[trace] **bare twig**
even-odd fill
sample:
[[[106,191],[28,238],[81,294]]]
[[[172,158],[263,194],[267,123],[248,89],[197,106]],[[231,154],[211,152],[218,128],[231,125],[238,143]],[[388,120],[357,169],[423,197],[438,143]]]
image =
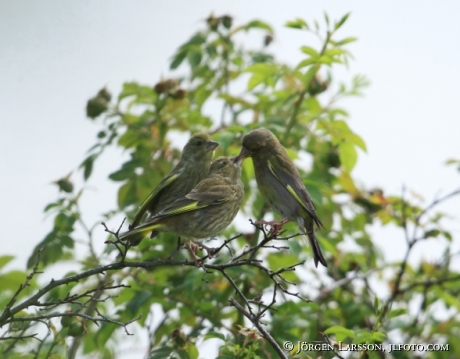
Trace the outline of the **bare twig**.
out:
[[[114,241],[108,240],[104,243],[107,243],[115,245],[119,252],[120,257],[120,261],[123,262],[125,259],[128,251],[131,246],[131,244],[129,240],[124,242],[119,239],[119,233],[126,219],[126,217],[125,217],[116,232],[110,231],[107,226],[104,222],[100,223],[104,226],[105,231],[113,235],[117,239]]]
[[[26,287],[28,287],[30,282],[35,275],[38,274],[43,273],[38,271],[38,268],[42,251],[43,251],[43,247],[38,250],[37,256],[37,260],[35,265],[32,271],[26,278],[25,282],[19,286],[18,290],[16,291],[11,299],[6,306],[1,316],[0,317],[0,325],[1,327],[2,319],[7,316],[9,316],[8,315],[18,296]]]

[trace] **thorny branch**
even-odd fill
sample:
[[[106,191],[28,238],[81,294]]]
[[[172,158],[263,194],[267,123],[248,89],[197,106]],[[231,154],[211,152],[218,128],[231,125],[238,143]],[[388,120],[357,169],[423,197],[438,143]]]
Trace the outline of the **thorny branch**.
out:
[[[125,329],[126,334],[131,335],[127,330],[127,326],[141,317],[136,318],[126,322],[122,322],[111,319],[101,314],[96,307],[97,303],[105,301],[114,296],[99,297],[104,291],[128,287],[123,284],[113,285],[113,280],[100,281],[97,287],[78,294],[67,294],[65,298],[53,301],[41,302],[42,298],[54,288],[83,280],[90,277],[101,274],[110,277],[109,272],[118,271],[128,268],[141,268],[148,269],[161,266],[190,266],[195,267],[195,262],[186,260],[176,260],[172,258],[141,262],[133,262],[125,260],[130,244],[118,239],[119,228],[116,232],[110,231],[104,223],[104,229],[116,238],[107,242],[115,245],[119,252],[119,262],[104,265],[58,280],[53,279],[29,298],[14,306],[17,295],[11,300],[9,305],[0,316],[0,327],[7,324],[20,323],[45,322],[52,318],[70,316],[79,317],[94,323],[106,322],[118,325]],[[282,274],[288,271],[294,271],[296,266],[303,264],[303,262],[274,271],[265,266],[262,261],[256,258],[257,252],[263,248],[279,250],[287,249],[288,247],[269,244],[276,240],[286,240],[297,235],[279,238],[282,232],[272,230],[268,231],[265,227],[254,224],[263,234],[263,238],[256,246],[245,248],[241,254],[235,256],[228,245],[244,234],[239,234],[229,239],[225,240],[223,244],[213,250],[212,254],[217,254],[225,248],[229,250],[231,257],[227,263],[219,264],[201,262],[204,275],[218,270],[224,276],[234,289],[237,297],[241,298],[243,306],[232,298],[231,302],[239,310],[244,309],[243,315],[249,315],[252,321],[261,334],[272,346],[274,350],[286,357],[284,352],[263,326],[261,320],[269,310],[275,310],[276,297],[278,292],[297,297],[302,300],[308,302],[297,293],[290,292],[287,286],[295,286],[295,284],[288,281]],[[248,266],[257,268],[266,274],[273,282],[273,294],[271,302],[267,304],[263,303],[261,295],[256,298],[247,298],[233,278],[227,273],[227,269],[241,266]],[[77,304],[81,308],[63,313],[56,312],[39,315],[17,317],[18,312],[31,307],[37,307],[47,309],[54,308],[65,304]],[[85,313],[79,312],[89,304],[93,305],[97,315],[88,314],[89,306]],[[23,286],[37,273],[38,262],[27,281]],[[90,298],[84,302],[79,302],[84,298]],[[257,311],[253,308],[254,304],[258,307]],[[177,251],[181,246],[179,241]]]

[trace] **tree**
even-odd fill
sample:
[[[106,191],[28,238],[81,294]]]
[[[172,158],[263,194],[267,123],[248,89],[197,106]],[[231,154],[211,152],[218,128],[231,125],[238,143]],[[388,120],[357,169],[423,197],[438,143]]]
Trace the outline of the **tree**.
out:
[[[460,274],[452,268],[452,259],[459,255],[452,250],[452,234],[441,226],[445,214],[435,212],[437,204],[460,194],[459,189],[423,208],[404,188],[400,195],[386,195],[382,189],[367,189],[351,176],[360,151],[366,151],[365,141],[349,127],[347,111],[338,105],[347,97],[359,95],[368,82],[364,76],[356,75],[350,85],[334,82],[332,72],[335,67],[347,65],[350,55],[346,46],[356,38],[340,38],[340,29],[348,18],[348,14],[333,22],[325,14],[324,31],[316,21],[313,26],[298,18],[285,24],[294,31],[305,31],[318,36],[320,47],[302,46],[303,59],[295,67],[281,63],[268,51],[274,35],[271,26],[257,20],[235,27],[230,16],[209,16],[204,27],[176,50],[170,65],[173,75],[179,67],[185,75],[161,79],[155,86],[126,83],[115,101],[105,87],[87,103],[87,115],[101,126],[96,142],[80,166],[85,181],[90,181],[93,168],[106,149],[119,146],[129,153],[130,158],[108,176],[111,181],[119,182],[118,206],[90,225],[83,221],[80,200],[85,188],[75,189],[70,174],[55,182],[59,190],[58,199],[46,206],[45,213],[54,215],[53,229],[35,248],[28,262],[28,270],[0,273],[2,285],[0,325],[3,330],[0,346],[5,358],[75,358],[79,349],[86,357],[111,358],[118,356],[120,338],[126,342],[132,333],[148,335],[149,340],[145,355],[150,358],[204,358],[206,353],[197,351],[197,343],[214,338],[219,346],[219,358],[300,358],[305,356],[346,357],[352,348],[358,350],[351,357],[384,358],[391,343],[436,344],[425,355],[432,358],[453,358],[460,354],[460,346],[454,338],[458,335]],[[154,240],[144,240],[138,248],[130,248],[116,238],[119,228],[106,228],[108,245],[102,254],[94,251],[95,229],[122,212],[132,219],[139,204],[169,171],[180,155],[170,143],[170,134],[209,131],[220,144],[218,154],[231,155],[238,153],[241,137],[251,129],[265,126],[277,135],[293,159],[303,159],[300,171],[327,230],[317,233],[329,264],[325,273],[312,268],[311,253],[303,244],[294,224],[287,224],[280,235],[255,223],[251,232],[239,233],[234,226],[222,232],[216,246],[217,258],[205,258],[203,268],[196,268],[173,234],[163,234]],[[403,262],[392,263],[386,260],[367,229],[374,222],[399,227],[407,249]],[[40,287],[36,280],[50,265],[76,259],[77,228],[86,234],[87,253],[79,262],[79,269]],[[261,219],[271,212],[255,187],[252,165],[246,160],[243,172],[246,194],[242,210],[248,219]],[[415,247],[424,240],[435,240],[446,249],[440,261],[409,264],[409,257]],[[238,41],[245,32],[262,32],[263,40],[260,49],[245,49]],[[211,103],[221,107],[220,120],[214,121],[205,114],[205,106]],[[392,351],[393,358],[413,358],[420,355],[421,346],[415,350]],[[353,251],[342,248],[345,240],[353,240],[358,247]],[[388,295],[378,296],[376,288],[388,286]],[[12,258],[4,255],[0,260],[0,269]],[[448,319],[441,319],[436,312],[443,307]],[[312,163],[307,169],[305,157]]]

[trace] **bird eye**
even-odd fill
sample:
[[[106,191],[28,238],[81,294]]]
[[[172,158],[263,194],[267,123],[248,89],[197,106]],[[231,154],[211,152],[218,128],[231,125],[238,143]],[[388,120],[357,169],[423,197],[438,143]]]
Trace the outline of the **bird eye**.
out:
[[[197,144],[197,146],[200,146],[204,143],[202,141],[198,141]]]
[[[227,165],[228,163],[229,162],[225,161],[224,160],[223,165]]]

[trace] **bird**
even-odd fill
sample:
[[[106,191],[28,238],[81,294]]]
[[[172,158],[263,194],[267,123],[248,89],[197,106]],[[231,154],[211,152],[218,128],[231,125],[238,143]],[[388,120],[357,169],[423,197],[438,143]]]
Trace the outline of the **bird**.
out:
[[[293,221],[297,223],[299,230],[307,235],[313,252],[315,267],[320,263],[327,268],[327,264],[314,232],[315,225],[319,228],[324,227],[317,215],[315,207],[296,167],[289,157],[285,149],[274,134],[266,128],[261,128],[250,131],[242,138],[242,147],[240,153],[234,160],[241,161],[248,157],[252,158],[256,180],[260,192],[271,208],[289,221]]]
[[[160,232],[169,232],[189,239],[189,243],[199,239],[211,237],[223,230],[232,222],[238,211],[244,196],[244,186],[241,180],[241,161],[237,161],[233,158],[223,156],[216,159],[211,166],[209,176],[201,181],[186,195],[177,199],[136,227],[119,235],[119,239],[123,241],[133,235],[147,236],[151,231]],[[197,265],[199,260],[189,244],[188,245]],[[202,243],[199,246],[209,251]]]
[[[155,214],[179,198],[184,196],[188,193],[203,179],[207,177],[209,173],[214,150],[219,144],[211,139],[210,134],[200,132],[194,134],[185,145],[179,162],[172,170],[158,185],[142,203],[129,228],[132,229],[138,226],[147,212],[150,216]],[[134,234],[130,239],[130,246],[136,246],[142,241],[143,237]],[[153,238],[159,233],[153,230],[150,237]]]

